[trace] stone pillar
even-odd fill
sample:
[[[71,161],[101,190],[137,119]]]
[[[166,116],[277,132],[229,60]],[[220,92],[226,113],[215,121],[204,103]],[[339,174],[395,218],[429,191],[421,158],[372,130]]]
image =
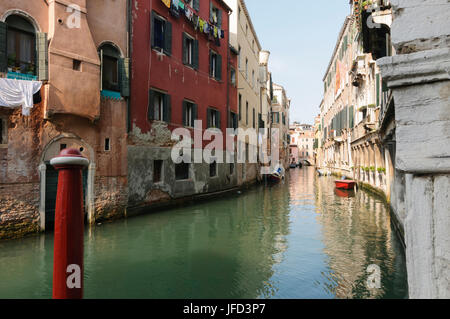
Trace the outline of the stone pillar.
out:
[[[397,150],[395,163],[396,169],[406,174],[404,192],[405,208],[406,214],[404,224],[409,291],[410,298],[450,298],[450,151],[450,50],[448,46],[450,35],[450,2],[443,0],[424,1],[420,0],[403,1],[399,0],[391,0],[394,11],[394,19],[392,27],[392,41],[398,55],[381,59],[377,61],[381,69],[383,79],[387,81],[388,87],[392,89],[395,101],[396,131]]]

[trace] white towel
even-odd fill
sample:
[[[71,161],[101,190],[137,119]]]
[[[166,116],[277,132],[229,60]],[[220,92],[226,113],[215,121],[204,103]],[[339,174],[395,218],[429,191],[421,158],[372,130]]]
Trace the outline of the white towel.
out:
[[[38,92],[41,88],[43,82],[37,81],[33,81],[10,79],[0,78],[0,106],[3,106],[13,108],[22,106],[22,114],[26,116],[30,115],[30,111],[33,106],[33,95]]]

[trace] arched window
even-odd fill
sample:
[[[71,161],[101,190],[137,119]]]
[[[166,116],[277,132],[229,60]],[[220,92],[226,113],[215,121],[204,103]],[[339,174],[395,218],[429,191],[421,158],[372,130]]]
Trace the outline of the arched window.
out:
[[[7,42],[6,46],[7,50],[7,62],[8,70],[19,73],[35,75],[36,73],[36,33],[32,24],[26,19],[18,15],[11,15],[6,19],[7,31]]]
[[[101,60],[102,66],[102,90],[106,90],[120,92],[120,79],[121,81],[120,70],[120,54],[119,50],[110,44],[103,44],[99,49],[99,53]]]

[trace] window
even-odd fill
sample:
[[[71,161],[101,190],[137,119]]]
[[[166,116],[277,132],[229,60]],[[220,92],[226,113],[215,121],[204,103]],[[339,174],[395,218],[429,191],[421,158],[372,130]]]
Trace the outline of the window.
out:
[[[116,91],[120,91],[119,78],[119,64],[120,54],[118,50],[114,46],[110,44],[105,44],[100,47],[99,52],[100,57],[102,65],[101,64],[102,80],[102,90]],[[75,61],[74,66],[75,68]]]
[[[239,121],[243,120],[242,119],[242,96],[243,95],[239,94],[238,102],[239,108]]]
[[[0,119],[0,145],[5,145],[8,143],[7,134],[7,122],[5,119],[1,118]]]
[[[252,86],[255,87],[255,73],[253,69],[252,74]]]
[[[272,112],[272,123],[280,123],[279,113],[277,112]]]
[[[163,161],[161,160],[154,160],[153,171],[153,182],[156,183],[161,182],[162,180],[162,173]]]
[[[198,108],[196,104],[187,101],[183,101],[183,110],[182,108],[183,114],[183,125],[187,127],[194,127],[194,122],[197,118],[197,110]]]
[[[231,85],[236,86],[236,72],[234,68],[232,67],[230,67],[230,79]]]
[[[234,163],[231,163],[229,167],[230,171],[230,175],[234,175],[234,167],[235,169]]]
[[[208,128],[219,128],[220,130],[220,113],[219,111],[212,108],[208,108],[207,111],[207,118]]]
[[[60,144],[60,151],[66,149],[67,148],[67,144]]]
[[[171,109],[170,96],[164,93],[157,91],[151,89],[149,93],[149,103],[148,116],[150,120],[161,121],[165,122],[170,123],[171,117]]]
[[[246,103],[246,125],[248,125],[249,121],[248,122],[249,118],[248,120],[249,115],[248,117],[249,109],[249,105],[247,101]]]
[[[232,128],[235,129],[239,128],[238,127],[238,117],[236,113],[232,112],[230,112],[230,119],[231,123],[230,123]]]
[[[238,51],[238,67],[240,71],[241,69],[241,46],[239,46]]]
[[[218,8],[211,2],[210,3],[210,22],[217,26],[219,28],[221,28],[222,24],[222,11]]]
[[[246,62],[245,69],[246,78],[248,81],[248,58],[246,58]]]
[[[181,162],[183,163],[177,164],[175,164],[175,174],[176,180],[188,180],[190,176],[189,171],[190,165],[187,163]]]
[[[253,128],[256,128],[256,119],[255,110],[254,107],[252,111],[253,119],[252,117],[253,123],[252,121],[253,125]]]
[[[214,162],[210,164],[210,177],[216,177],[217,175],[217,164],[214,160]]]
[[[222,63],[222,59],[221,55],[218,54],[211,50],[210,51],[210,77],[211,77],[219,81],[221,80]]]
[[[104,150],[106,151],[110,151],[110,140],[109,138],[105,138],[105,145]]]
[[[26,74],[36,75],[36,33],[34,27],[30,22],[18,15],[11,15],[6,20],[6,25],[3,27],[4,33],[7,29],[6,38],[6,57],[8,70],[19,73]]]
[[[194,69],[198,69],[198,63],[199,59],[198,54],[198,40],[196,40],[192,37],[185,33],[183,33],[183,63],[186,65],[193,67]]]
[[[185,3],[192,8],[197,11],[199,11],[199,6],[200,0],[186,0]]]
[[[74,59],[73,62],[73,70],[78,71],[83,71],[81,70],[81,66],[82,62],[79,60]]]
[[[154,12],[152,12],[152,36],[151,34],[152,47],[163,52],[167,55],[171,55],[172,47],[172,24]]]

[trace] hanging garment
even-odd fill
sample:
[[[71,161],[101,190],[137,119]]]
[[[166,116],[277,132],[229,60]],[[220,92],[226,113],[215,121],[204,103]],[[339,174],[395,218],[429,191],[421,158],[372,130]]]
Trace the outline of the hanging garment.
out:
[[[192,20],[193,24],[194,30],[197,30],[199,25],[199,17],[195,14],[193,14],[193,22]]]
[[[179,8],[184,11],[180,11],[183,12],[184,12],[185,6],[185,4],[180,0],[179,1]]]
[[[218,31],[217,27],[214,27],[214,37],[217,38],[218,36]]]
[[[204,24],[204,32],[205,34],[209,34],[209,31],[210,27],[208,23],[206,21]]]
[[[37,81],[31,81],[11,79],[0,78],[0,106],[12,108],[18,107],[22,106],[22,114],[26,116],[30,115],[30,111],[33,106],[33,97],[41,88],[43,82]]]
[[[199,30],[202,34],[204,31],[204,25],[205,21],[203,19],[199,18]]]
[[[170,8],[169,11],[173,17],[174,16],[175,18],[179,18],[180,14],[178,4],[175,3],[179,0],[175,0],[174,2],[173,0]]]
[[[171,0],[160,0],[167,6],[165,7],[170,8],[171,6]]]

